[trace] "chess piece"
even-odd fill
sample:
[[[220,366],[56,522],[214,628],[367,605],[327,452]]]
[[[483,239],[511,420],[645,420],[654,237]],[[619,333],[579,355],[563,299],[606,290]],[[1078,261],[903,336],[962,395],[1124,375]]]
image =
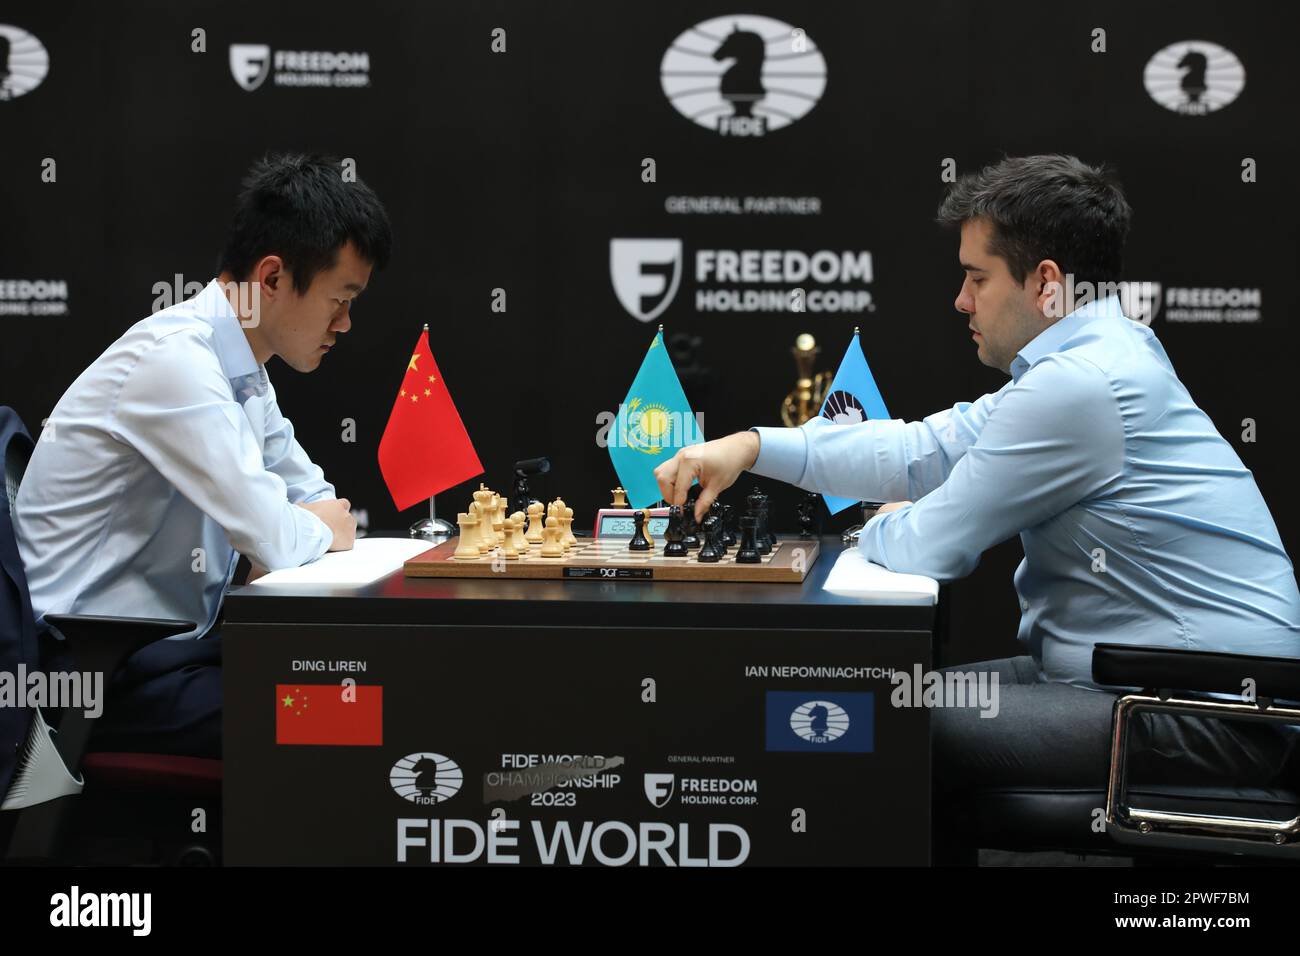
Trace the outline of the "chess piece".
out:
[[[748,498],[751,511],[756,516],[756,540],[757,550],[764,555],[771,553],[775,542],[775,537],[770,533],[768,521],[768,496],[757,488]]]
[[[686,533],[683,511],[681,506],[670,506],[668,524],[664,534],[666,544],[663,552],[665,557],[689,557],[689,551],[684,542]]]
[[[732,506],[728,504],[723,506],[722,517],[722,522],[724,538],[723,539],[725,545],[729,548],[736,546],[738,542],[738,537],[736,533],[735,526],[734,510]]]
[[[813,537],[818,495],[814,493],[808,493],[800,502],[797,508],[798,523],[800,527],[800,538],[805,540]]]
[[[634,533],[628,544],[628,550],[635,552],[653,551],[653,543],[645,533],[646,512],[639,510],[634,513]]]
[[[701,563],[718,563],[721,557],[717,549],[716,533],[717,517],[710,515],[705,518],[703,525],[703,542],[696,560]]]
[[[620,486],[610,491],[613,497],[610,508],[626,508],[628,504],[626,497],[626,490]]]
[[[725,538],[724,515],[724,506],[719,502],[715,500],[709,508],[709,516],[714,519],[714,532],[715,537],[714,548],[718,553],[720,558],[727,556],[728,550]]]
[[[756,534],[757,518],[752,515],[745,515],[740,518],[741,538],[735,560],[737,564],[761,564],[762,556],[757,549]]]
[[[503,531],[503,542],[501,546],[500,555],[504,560],[519,560],[520,554],[515,545],[515,536],[516,526],[513,518],[506,518],[502,525]]]
[[[542,530],[544,539],[540,553],[541,557],[563,557],[565,552],[562,537],[562,533],[554,516],[547,518],[546,525]]]
[[[506,500],[503,496],[494,493],[493,506],[494,506],[493,519],[493,527],[498,539],[498,544],[504,544],[504,522],[508,516],[506,512]]]
[[[468,513],[473,520],[470,531],[472,541],[482,554],[489,552],[495,545],[489,541],[489,537],[485,533],[485,529],[490,535],[490,525],[486,514],[486,505],[477,500],[470,502]]]
[[[476,519],[468,513],[458,513],[458,519],[459,535],[457,548],[453,555],[453,559],[460,560],[471,560],[478,559],[480,555],[480,550],[476,542]]]
[[[688,490],[685,504],[683,508],[684,527],[686,532],[683,542],[688,549],[693,550],[701,546],[701,539],[699,535],[700,525],[695,518],[695,506],[702,488],[697,483]]]
[[[529,544],[542,544],[544,540],[543,506],[542,502],[534,502],[528,505],[528,529],[525,537]]]
[[[568,507],[563,508],[563,515],[559,523],[563,531],[565,545],[567,550],[577,544],[577,538],[573,533],[571,527],[574,516],[573,508]]]
[[[513,544],[517,551],[523,554],[528,552],[530,545],[524,533],[525,515],[522,511],[516,511],[511,515],[514,525]]]

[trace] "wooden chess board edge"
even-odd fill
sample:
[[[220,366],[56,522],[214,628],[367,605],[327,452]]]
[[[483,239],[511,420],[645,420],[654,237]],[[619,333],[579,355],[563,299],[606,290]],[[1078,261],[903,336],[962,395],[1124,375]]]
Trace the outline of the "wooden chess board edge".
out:
[[[697,562],[694,557],[654,564],[609,560],[583,561],[580,555],[557,558],[534,558],[526,561],[502,560],[505,570],[493,570],[493,558],[485,555],[476,560],[456,560],[452,557],[458,541],[454,538],[406,561],[403,568],[405,577],[489,579],[496,578],[563,580],[631,580],[695,582],[800,583],[819,558],[819,544],[816,539],[781,538],[780,543],[790,547],[788,561],[782,548],[781,562],[747,565],[732,562],[712,564]],[[597,573],[584,577],[566,575],[565,568],[649,569],[652,573],[647,577],[615,578]],[[798,547],[805,550],[802,571],[794,568],[793,553]]]

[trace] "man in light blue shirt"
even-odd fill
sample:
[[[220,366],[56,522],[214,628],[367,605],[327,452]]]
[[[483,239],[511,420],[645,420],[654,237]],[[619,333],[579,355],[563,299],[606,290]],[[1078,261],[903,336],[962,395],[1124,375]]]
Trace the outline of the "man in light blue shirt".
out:
[[[849,498],[890,501],[862,530],[858,544],[867,559],[891,569],[950,581],[973,572],[985,550],[1019,532],[1026,555],[1015,575],[1025,656],[966,667],[1000,674],[1001,719],[982,721],[969,711],[933,712],[935,782],[941,799],[984,787],[1040,783],[1100,787],[1106,778],[1112,694],[1101,693],[1090,677],[1093,645],[1104,642],[1300,658],[1300,598],[1292,565],[1252,474],[1190,397],[1152,330],[1125,317],[1115,290],[1131,212],[1111,177],[1071,157],[1043,156],[1008,160],[959,182],[940,209],[940,221],[961,228],[960,261],[965,277],[955,304],[970,329],[980,361],[1012,376],[1003,389],[914,422],[876,421],[840,426],[818,416],[799,429],[760,428],[684,450],[657,472],[665,498],[679,504],[694,477],[702,483],[699,513],[745,469],[814,491]],[[1288,757],[1288,738],[1269,727],[1235,729],[1190,721],[1152,725],[1147,765],[1169,780],[1177,760],[1247,778],[1270,779]]]
[[[220,699],[218,612],[240,555],[266,570],[297,566],[353,544],[356,519],[295,438],[293,426],[281,413],[264,364],[275,354],[297,371],[312,372],[350,323],[350,302],[366,287],[372,268],[386,263],[392,238],[384,207],[363,182],[344,183],[337,163],[318,157],[278,156],[259,161],[246,178],[217,277],[193,298],[157,312],[132,326],[74,381],[49,415],[17,496],[14,526],[39,626],[47,614],[76,613],[192,620],[192,630],[134,654],[115,680],[93,744],[101,749],[146,749],[208,756],[219,751]]]

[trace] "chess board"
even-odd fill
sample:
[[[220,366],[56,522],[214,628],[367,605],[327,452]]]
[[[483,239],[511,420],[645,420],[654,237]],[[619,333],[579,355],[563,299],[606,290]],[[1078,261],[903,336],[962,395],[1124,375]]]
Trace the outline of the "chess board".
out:
[[[458,540],[454,538],[405,562],[404,571],[406,577],[551,579],[801,583],[819,556],[817,539],[779,539],[770,554],[764,555],[760,564],[736,564],[736,545],[718,563],[699,563],[697,548],[687,558],[668,558],[663,555],[664,542],[657,540],[654,552],[630,552],[627,540],[606,538],[580,538],[563,557],[541,558],[539,544],[513,561],[486,555],[467,560],[453,559]]]

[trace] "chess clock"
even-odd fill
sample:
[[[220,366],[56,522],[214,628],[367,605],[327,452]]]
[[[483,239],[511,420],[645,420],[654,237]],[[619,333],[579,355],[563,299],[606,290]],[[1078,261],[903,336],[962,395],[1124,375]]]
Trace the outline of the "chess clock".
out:
[[[669,508],[634,509],[627,507],[604,507],[597,512],[592,537],[597,539],[606,537],[626,541],[632,538],[635,531],[634,513],[638,510],[644,511],[646,515],[645,534],[650,537],[662,540],[669,518]]]

